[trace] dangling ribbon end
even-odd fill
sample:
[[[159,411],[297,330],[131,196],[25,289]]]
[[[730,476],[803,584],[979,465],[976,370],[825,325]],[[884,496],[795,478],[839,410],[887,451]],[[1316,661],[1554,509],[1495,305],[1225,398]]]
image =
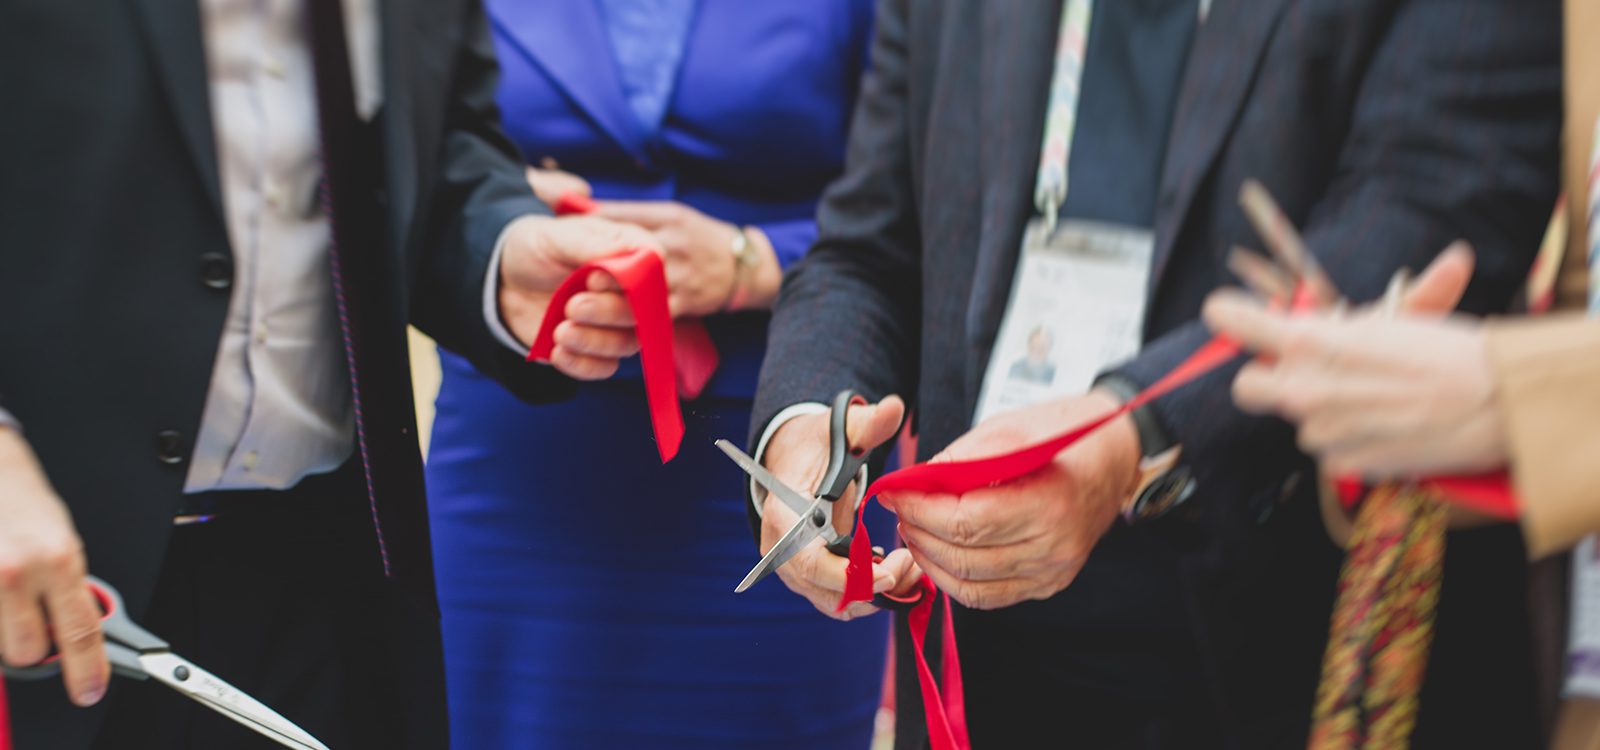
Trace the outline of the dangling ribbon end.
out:
[[[873,599],[873,575],[872,568],[873,554],[870,536],[865,526],[861,521],[861,514],[858,509],[857,524],[851,541],[849,560],[847,567],[845,589],[836,611],[844,611],[851,603],[869,601]]]

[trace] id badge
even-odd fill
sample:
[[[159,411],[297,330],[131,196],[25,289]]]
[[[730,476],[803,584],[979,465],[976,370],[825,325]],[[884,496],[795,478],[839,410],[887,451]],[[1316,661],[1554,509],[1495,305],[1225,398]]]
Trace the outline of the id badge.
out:
[[[1087,221],[1061,221],[1053,233],[1046,233],[1044,219],[1036,218],[1027,226],[1007,308],[987,367],[973,424],[999,413],[1048,399],[1084,394],[1097,374],[1139,352],[1154,242],[1153,233],[1147,229]]]
[[[1571,617],[1568,652],[1568,672],[1564,693],[1569,696],[1600,698],[1600,549],[1595,536],[1588,536],[1572,552],[1572,582]]]

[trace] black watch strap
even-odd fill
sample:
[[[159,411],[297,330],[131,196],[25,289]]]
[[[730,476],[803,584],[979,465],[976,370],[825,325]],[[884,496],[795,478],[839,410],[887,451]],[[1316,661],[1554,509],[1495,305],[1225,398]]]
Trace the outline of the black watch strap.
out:
[[[1141,455],[1146,458],[1157,457],[1176,445],[1149,405],[1147,404],[1134,409],[1131,413],[1140,443]],[[1112,373],[1100,377],[1093,385],[1097,388],[1102,388],[1116,395],[1119,400],[1125,403],[1135,398],[1143,389],[1138,383],[1123,375]]]

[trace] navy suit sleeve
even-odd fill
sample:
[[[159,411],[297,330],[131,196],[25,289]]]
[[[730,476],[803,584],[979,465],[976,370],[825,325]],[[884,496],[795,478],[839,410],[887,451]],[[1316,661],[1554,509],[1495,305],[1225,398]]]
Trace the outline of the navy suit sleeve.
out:
[[[472,0],[468,6],[446,119],[440,173],[427,214],[433,219],[426,235],[424,259],[414,283],[413,322],[443,346],[468,358],[479,371],[493,378],[525,401],[549,401],[569,397],[575,384],[549,367],[527,363],[494,338],[483,316],[483,296],[489,265],[500,232],[514,219],[528,215],[548,215],[551,211],[534,197],[522,174],[523,157],[501,130],[500,113],[495,99],[499,72],[487,20],[480,2]]]
[[[1352,300],[1372,300],[1381,295],[1392,272],[1405,266],[1418,271],[1450,241],[1463,237],[1474,243],[1479,270],[1462,308],[1479,313],[1505,308],[1526,274],[1554,202],[1557,183],[1557,134],[1561,103],[1559,3],[1546,0],[1425,0],[1401,4],[1366,69],[1333,177],[1304,220],[1304,238],[1340,288]],[[1246,417],[1234,408],[1229,394],[1237,363],[1154,404],[1157,419],[1184,448],[1184,462],[1194,470],[1204,496],[1261,501],[1281,491],[1288,472],[1305,464],[1288,425],[1276,419]],[[1117,371],[1147,386],[1200,346],[1210,335],[1196,320],[1149,344],[1137,359]]]
[[[824,194],[818,213],[819,238],[813,248],[787,275],[771,323],[766,356],[753,409],[752,444],[773,416],[787,406],[803,401],[828,401],[840,389],[851,386],[873,400],[894,392],[910,397],[916,386],[917,344],[920,328],[920,286],[920,244],[911,184],[906,51],[908,0],[884,0],[881,6],[870,66],[855,110],[844,175]]]

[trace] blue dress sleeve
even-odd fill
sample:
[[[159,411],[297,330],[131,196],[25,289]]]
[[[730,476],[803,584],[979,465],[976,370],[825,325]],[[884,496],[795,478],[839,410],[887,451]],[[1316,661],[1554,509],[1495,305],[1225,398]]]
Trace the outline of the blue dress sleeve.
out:
[[[802,219],[796,219],[753,224],[766,234],[773,247],[781,268],[785,270],[804,257],[811,245],[816,241],[818,234],[815,218],[807,217]]]

